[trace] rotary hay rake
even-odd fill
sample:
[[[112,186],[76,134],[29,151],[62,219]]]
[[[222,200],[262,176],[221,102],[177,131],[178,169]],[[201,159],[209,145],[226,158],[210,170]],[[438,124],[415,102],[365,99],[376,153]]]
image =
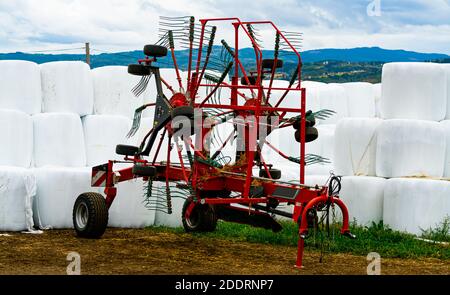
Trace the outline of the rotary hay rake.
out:
[[[202,232],[215,230],[218,219],[279,231],[283,227],[274,219],[275,215],[291,218],[299,225],[298,251],[296,266],[302,267],[304,241],[311,229],[315,231],[325,219],[329,230],[330,209],[333,213],[336,205],[342,212],[342,234],[354,238],[349,229],[347,208],[339,198],[340,178],[332,174],[323,186],[305,186],[305,165],[327,162],[323,157],[305,153],[305,144],[317,139],[316,119],[323,119],[333,114],[331,110],[306,111],[306,91],[301,86],[301,59],[298,48],[301,44],[301,34],[280,31],[271,21],[244,22],[236,18],[202,19],[196,24],[193,17],[160,18],[160,40],[155,44],[144,46],[145,58],[128,67],[128,73],[143,77],[131,91],[137,96],[142,95],[153,75],[155,81],[157,96],[155,102],[144,105],[136,110],[133,125],[128,136],[133,136],[140,127],[141,115],[145,108],[154,107],[154,122],[139,147],[117,144],[116,153],[125,157],[123,161],[111,161],[92,169],[92,187],[104,187],[105,199],[101,194],[92,192],[81,194],[75,202],[73,213],[74,226],[78,236],[88,238],[98,238],[102,236],[108,223],[108,211],[117,193],[116,183],[142,177],[145,182],[144,204],[149,209],[172,213],[172,198],[185,198],[181,219],[187,232]],[[272,163],[263,157],[262,149],[271,149],[279,156],[298,166],[299,177],[297,182],[281,181],[281,171],[274,168]],[[281,128],[292,128],[292,135],[299,144],[299,157],[288,156],[266,138]],[[274,80],[277,69],[284,67],[282,58],[295,57],[296,63],[287,87],[275,87]],[[267,25],[274,35],[273,59],[262,59],[262,42],[256,27]],[[239,56],[239,44],[241,36],[251,44],[255,54],[255,69],[247,72]],[[214,46],[217,28],[209,24],[225,23],[232,24],[235,38],[233,48],[223,39],[220,46]],[[176,76],[176,85],[170,85],[160,74],[158,65],[169,52]],[[188,65],[180,66],[175,55],[175,43],[179,43],[188,53]],[[298,107],[284,107],[283,103],[288,94],[293,92],[298,94]],[[225,124],[230,124],[232,131],[223,140],[218,131]],[[165,144],[168,155],[163,162],[156,159]],[[116,170],[112,169],[115,163],[131,163],[132,167]],[[277,208],[280,204],[294,205],[292,214]],[[223,150],[236,142],[232,156],[225,156]],[[177,159],[171,159],[171,151],[175,146]],[[182,79],[181,68],[187,71],[187,78]],[[163,92],[164,87],[172,94],[169,99]],[[253,169],[259,169],[259,176],[253,176]],[[204,96],[199,89],[206,89]]]

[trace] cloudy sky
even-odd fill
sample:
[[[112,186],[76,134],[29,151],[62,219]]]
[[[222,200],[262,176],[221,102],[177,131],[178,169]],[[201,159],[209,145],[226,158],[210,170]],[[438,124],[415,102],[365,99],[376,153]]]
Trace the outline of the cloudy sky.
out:
[[[157,38],[159,16],[178,16],[193,15],[197,18],[235,16],[245,20],[271,20],[285,30],[302,32],[304,36],[303,49],[334,48],[346,48],[366,46],[379,46],[384,48],[413,50],[423,52],[450,53],[450,0],[271,0],[94,0],[0,0],[0,52],[23,52],[80,47],[84,42],[89,41],[96,54],[102,51],[122,51],[140,49],[144,44],[155,42]],[[267,29],[261,28],[262,34],[265,40],[272,36]],[[222,33],[230,38],[230,32],[223,28]]]

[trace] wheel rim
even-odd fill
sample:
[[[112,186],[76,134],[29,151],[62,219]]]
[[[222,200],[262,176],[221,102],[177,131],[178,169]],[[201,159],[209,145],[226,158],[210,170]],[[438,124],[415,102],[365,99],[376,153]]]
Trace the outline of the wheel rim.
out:
[[[80,229],[84,229],[86,226],[88,222],[88,216],[89,218],[87,205],[83,202],[81,202],[78,207],[76,211],[76,219],[77,227]]]
[[[198,226],[199,220],[199,214],[198,209],[194,207],[190,215],[186,220],[187,225],[191,228],[194,228]]]

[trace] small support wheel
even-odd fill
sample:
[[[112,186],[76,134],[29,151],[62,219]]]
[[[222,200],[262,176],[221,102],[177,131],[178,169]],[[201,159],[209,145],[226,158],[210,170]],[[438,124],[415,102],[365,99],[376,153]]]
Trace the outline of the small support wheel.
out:
[[[116,146],[116,154],[121,155],[128,156],[132,156],[136,155],[139,151],[139,148],[134,146],[120,144]]]
[[[151,73],[150,69],[148,66],[140,64],[132,64],[128,65],[128,73],[133,75],[140,76],[149,76]]]
[[[272,69],[275,64],[275,60],[273,59],[263,59],[262,62],[262,68],[265,69]],[[277,59],[276,68],[282,68],[283,66],[283,60],[279,59]]]
[[[182,210],[182,220],[183,226],[186,232],[210,232],[214,231],[217,225],[217,216],[213,208],[208,204],[195,204],[191,212],[190,216],[186,219],[186,212],[188,208],[193,201],[190,197],[184,203]]]
[[[318,137],[318,130],[314,127],[306,127],[305,137],[305,141],[306,143],[311,142],[317,139]],[[295,140],[298,142],[302,141],[301,140],[301,131],[300,129],[295,132]]]
[[[166,56],[168,52],[167,47],[162,46],[158,45],[145,45],[143,50],[144,54],[148,56],[159,57],[164,57]]]
[[[96,239],[100,238],[105,232],[108,222],[108,210],[105,199],[100,193],[88,192],[80,195],[77,199],[73,208],[73,223],[77,236],[85,238]]]

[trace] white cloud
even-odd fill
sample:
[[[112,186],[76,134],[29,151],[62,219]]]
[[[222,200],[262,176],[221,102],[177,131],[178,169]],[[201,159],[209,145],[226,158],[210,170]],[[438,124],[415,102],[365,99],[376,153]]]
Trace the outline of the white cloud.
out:
[[[28,51],[72,47],[78,47],[86,41],[92,42],[92,49],[112,51],[135,50],[158,39],[158,15],[177,16],[194,14],[197,18],[237,16],[245,20],[270,19],[285,30],[304,32],[304,49],[335,47],[342,48],[361,46],[378,46],[386,48],[398,48],[428,52],[439,52],[450,53],[450,0],[381,0],[381,17],[369,17],[366,13],[366,6],[373,0],[344,0],[340,1],[328,0],[317,1],[311,0],[281,0],[277,1],[263,0],[254,1],[236,0],[201,0],[197,1],[181,0],[51,0],[0,1],[0,52]],[[272,43],[273,33],[262,29],[263,39]],[[221,35],[231,39],[231,26]]]

